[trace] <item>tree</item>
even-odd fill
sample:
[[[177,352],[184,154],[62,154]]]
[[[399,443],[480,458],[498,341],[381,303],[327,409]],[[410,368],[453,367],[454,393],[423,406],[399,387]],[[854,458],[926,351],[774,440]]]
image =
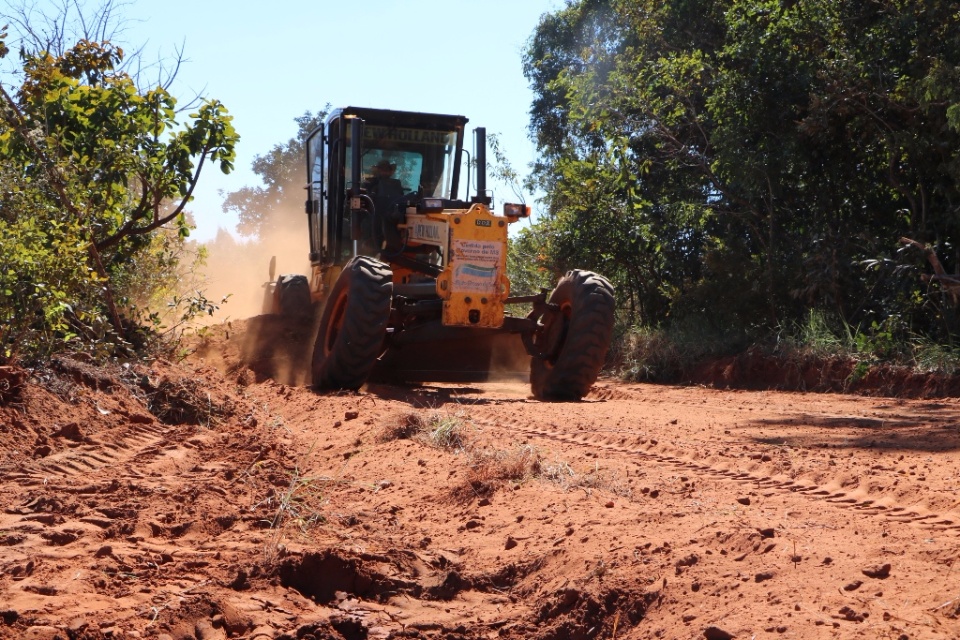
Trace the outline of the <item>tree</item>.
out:
[[[16,49],[34,53],[44,51],[54,56],[61,56],[78,41],[109,42],[124,48],[124,56],[115,69],[128,73],[144,92],[156,85],[169,91],[184,60],[183,46],[174,47],[172,53],[151,61],[144,58],[145,45],[130,46],[125,40],[128,22],[122,11],[133,4],[132,0],[9,0],[5,7],[0,7],[0,24],[7,24],[17,39],[10,41]],[[188,110],[200,104],[201,96],[197,95],[180,101],[179,110]]]
[[[810,308],[824,309],[854,326],[904,313],[923,328],[925,322],[890,270],[862,268],[892,254],[901,235],[957,245],[960,221],[960,17],[953,3],[935,0],[793,0],[581,0],[543,18],[528,46],[524,67],[535,91],[531,127],[543,155],[534,175],[547,195],[552,260],[563,267],[576,260],[605,261],[648,323],[699,313],[707,321],[750,328],[772,328],[802,316]]]
[[[181,124],[176,117],[176,99],[161,86],[141,92],[128,74],[117,70],[124,51],[109,44],[82,40],[62,54],[22,51],[22,84],[14,94],[0,84],[0,161],[7,171],[4,177],[34,205],[27,213],[37,216],[49,237],[40,244],[65,241],[80,242],[88,256],[76,269],[92,273],[100,292],[99,303],[122,338],[124,331],[113,294],[112,279],[124,269],[134,268],[138,253],[149,246],[152,235],[165,225],[174,224],[182,238],[190,232],[184,210],[207,161],[217,164],[224,173],[231,170],[237,136],[225,107],[216,100],[207,100]],[[0,211],[0,219],[16,227],[24,212],[9,198]],[[6,55],[5,34],[0,34],[0,55]],[[17,243],[16,233],[8,241]]]
[[[227,195],[223,204],[223,210],[238,215],[238,229],[242,235],[264,237],[280,229],[306,229],[302,218],[286,215],[293,211],[302,212],[305,199],[304,187],[306,180],[305,140],[307,135],[324,121],[330,109],[329,104],[315,115],[309,111],[294,119],[297,125],[296,137],[291,138],[284,144],[277,144],[265,154],[255,156],[251,169],[261,178],[263,186],[244,187]]]

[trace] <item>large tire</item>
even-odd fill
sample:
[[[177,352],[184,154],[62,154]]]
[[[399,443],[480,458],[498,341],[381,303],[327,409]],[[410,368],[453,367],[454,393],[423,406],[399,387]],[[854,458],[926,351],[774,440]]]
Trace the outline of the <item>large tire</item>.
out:
[[[585,396],[597,378],[604,364],[612,335],[615,309],[614,288],[605,278],[588,271],[572,270],[565,275],[551,294],[549,301],[560,309],[544,316],[543,324],[534,337],[534,343],[540,355],[532,358],[530,379],[533,395],[541,400],[579,400]]]
[[[346,264],[329,294],[322,314],[312,359],[312,378],[314,386],[321,389],[359,389],[366,381],[382,350],[391,308],[392,288],[392,273],[387,265],[369,257],[357,256]]]
[[[294,319],[307,319],[312,316],[313,310],[308,279],[305,275],[292,274],[280,276],[277,282],[277,290],[279,299],[278,310],[283,317]]]

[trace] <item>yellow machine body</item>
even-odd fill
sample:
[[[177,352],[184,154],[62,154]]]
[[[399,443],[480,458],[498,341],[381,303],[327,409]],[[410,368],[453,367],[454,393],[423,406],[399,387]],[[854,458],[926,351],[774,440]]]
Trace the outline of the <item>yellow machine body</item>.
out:
[[[446,326],[457,326],[487,328],[499,328],[503,325],[505,308],[504,301],[508,298],[510,290],[506,267],[508,240],[506,217],[494,215],[486,205],[478,203],[465,210],[457,210],[426,214],[427,220],[444,223],[448,230],[444,269],[437,279],[437,293],[443,301],[442,323]]]

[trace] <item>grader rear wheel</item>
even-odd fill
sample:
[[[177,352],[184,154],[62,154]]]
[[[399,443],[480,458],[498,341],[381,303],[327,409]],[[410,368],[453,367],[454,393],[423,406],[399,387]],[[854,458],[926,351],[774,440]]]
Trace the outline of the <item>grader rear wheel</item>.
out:
[[[613,330],[615,304],[613,287],[606,279],[592,272],[573,270],[564,275],[548,300],[557,309],[545,315],[540,328],[532,338],[539,355],[531,360],[531,390],[536,398],[546,400],[579,400],[588,393],[603,366]]]
[[[308,319],[312,316],[313,310],[308,279],[302,275],[285,275],[280,277],[277,283],[277,289],[279,301],[279,313],[285,317],[293,319]]]

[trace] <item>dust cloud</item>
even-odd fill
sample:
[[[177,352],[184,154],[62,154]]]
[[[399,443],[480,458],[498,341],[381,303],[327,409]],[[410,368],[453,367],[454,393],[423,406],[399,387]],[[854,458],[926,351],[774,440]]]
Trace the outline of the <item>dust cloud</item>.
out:
[[[494,342],[489,367],[489,376],[488,380],[506,383],[511,382],[518,382],[524,385],[529,381],[530,358],[519,335],[504,335]]]
[[[272,258],[277,258],[274,279],[283,274],[310,275],[308,231],[304,215],[296,216],[295,212],[281,212],[284,218],[290,217],[304,224],[295,229],[290,226],[274,229],[263,237],[246,240],[238,240],[222,228],[214,240],[206,244],[208,255],[206,266],[202,267],[206,298],[218,302],[228,295],[227,300],[210,320],[214,323],[257,316],[262,314],[265,288],[270,281],[270,263]]]

